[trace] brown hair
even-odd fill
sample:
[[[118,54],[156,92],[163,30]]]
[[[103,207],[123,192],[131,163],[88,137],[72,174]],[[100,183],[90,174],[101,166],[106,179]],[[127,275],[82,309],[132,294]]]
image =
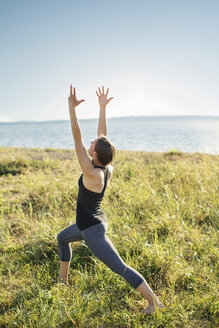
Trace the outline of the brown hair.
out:
[[[113,161],[115,157],[115,147],[111,141],[105,136],[102,134],[101,134],[95,146],[95,151],[97,154],[98,159],[101,164],[105,166]]]

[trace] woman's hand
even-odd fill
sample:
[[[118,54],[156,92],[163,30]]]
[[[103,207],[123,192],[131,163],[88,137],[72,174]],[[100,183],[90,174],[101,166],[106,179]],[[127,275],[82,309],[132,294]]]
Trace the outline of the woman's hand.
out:
[[[104,106],[104,107],[109,103],[112,98],[113,100],[113,97],[112,97],[108,99],[107,98],[108,93],[109,91],[109,87],[107,90],[106,94],[104,94],[104,88],[102,85],[102,93],[99,87],[98,90],[99,88],[99,95],[97,91],[96,92],[97,95],[99,100],[99,104],[100,106]]]
[[[70,96],[68,98],[69,110],[73,109],[77,106],[82,102],[86,100],[77,100],[76,95],[75,86],[74,88],[73,95],[72,92],[72,85],[70,85]]]

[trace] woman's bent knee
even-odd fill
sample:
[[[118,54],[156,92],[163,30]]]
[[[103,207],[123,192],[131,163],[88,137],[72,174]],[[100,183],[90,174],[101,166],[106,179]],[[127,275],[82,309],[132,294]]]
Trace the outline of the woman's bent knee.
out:
[[[61,231],[57,236],[56,238],[57,238],[59,244],[63,242],[63,235]]]

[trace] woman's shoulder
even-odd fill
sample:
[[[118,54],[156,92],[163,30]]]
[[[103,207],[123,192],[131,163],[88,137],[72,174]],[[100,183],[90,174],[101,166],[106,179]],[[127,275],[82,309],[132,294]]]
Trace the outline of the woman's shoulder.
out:
[[[104,172],[108,172],[107,175],[107,180],[108,180],[112,177],[113,171],[113,166],[114,165],[110,164],[106,166],[94,166],[96,174],[94,175],[97,177],[103,179],[103,178],[105,174]]]
[[[108,181],[110,179],[113,173],[113,166],[114,165],[110,164],[107,166],[108,172]]]

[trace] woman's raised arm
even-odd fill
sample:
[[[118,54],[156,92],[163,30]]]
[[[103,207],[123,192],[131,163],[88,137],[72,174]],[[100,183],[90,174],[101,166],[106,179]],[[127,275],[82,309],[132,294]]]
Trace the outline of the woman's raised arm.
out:
[[[94,169],[92,163],[87,154],[86,151],[85,147],[83,143],[81,133],[76,114],[76,107],[82,102],[86,100],[78,100],[77,101],[75,88],[74,88],[72,93],[72,86],[70,86],[70,95],[68,98],[69,110],[71,125],[72,132],[75,144],[75,149],[78,160],[79,163],[84,174],[91,176],[94,172]]]
[[[99,95],[97,91],[96,92],[96,93],[98,97],[100,108],[99,115],[98,128],[97,133],[98,137],[102,134],[106,136],[107,134],[106,116],[106,106],[110,101],[110,100],[114,98],[112,97],[108,99],[107,98],[108,93],[109,91],[109,87],[107,90],[106,94],[104,94],[104,86],[102,86],[102,93],[99,87]]]

